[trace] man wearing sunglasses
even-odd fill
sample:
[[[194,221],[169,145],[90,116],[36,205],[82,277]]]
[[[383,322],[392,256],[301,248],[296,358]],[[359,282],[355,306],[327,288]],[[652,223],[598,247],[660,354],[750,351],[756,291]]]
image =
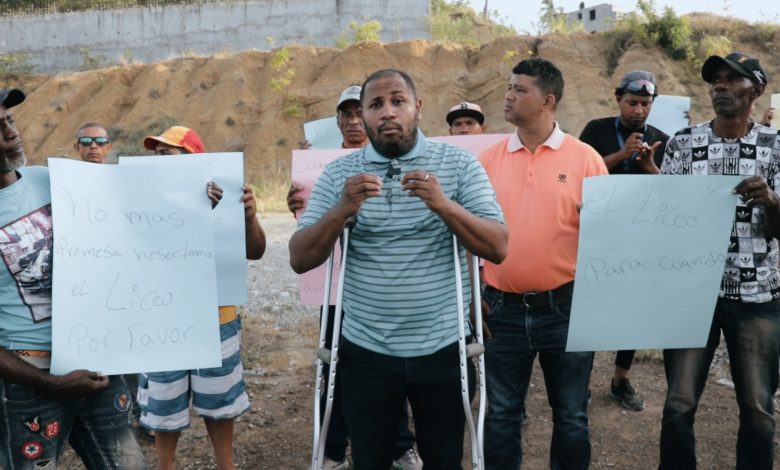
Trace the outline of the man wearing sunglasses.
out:
[[[73,148],[79,155],[83,161],[95,163],[104,163],[107,156],[112,149],[112,145],[105,128],[95,123],[87,123],[80,127],[77,133],[77,139]]]
[[[641,70],[633,70],[624,75],[615,91],[615,97],[619,110],[619,115],[592,120],[585,126],[579,138],[591,146],[602,156],[610,174],[656,174],[663,158],[664,147],[670,137],[653,126],[646,124],[654,99],[657,94],[656,78],[653,73]],[[611,381],[610,394],[625,408],[632,411],[640,411],[644,409],[645,403],[636,392],[629,380],[628,375],[635,354],[634,350],[617,351],[615,362],[615,373]]]

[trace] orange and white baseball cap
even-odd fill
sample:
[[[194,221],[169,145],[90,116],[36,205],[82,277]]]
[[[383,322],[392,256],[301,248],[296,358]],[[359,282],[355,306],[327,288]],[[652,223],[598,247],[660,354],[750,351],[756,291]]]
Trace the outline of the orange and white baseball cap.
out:
[[[205,153],[203,142],[194,130],[181,126],[173,126],[165,130],[160,136],[148,136],[144,139],[143,144],[146,149],[154,150],[159,142],[176,147],[183,148],[189,153]]]

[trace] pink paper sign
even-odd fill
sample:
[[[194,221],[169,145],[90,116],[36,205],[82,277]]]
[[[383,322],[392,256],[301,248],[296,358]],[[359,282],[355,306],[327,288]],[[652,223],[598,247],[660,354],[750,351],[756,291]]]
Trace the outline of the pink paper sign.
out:
[[[478,157],[481,152],[491,146],[503,139],[507,138],[510,134],[484,134],[480,135],[467,135],[445,136],[431,137],[430,140],[439,141],[460,147],[469,151]]]
[[[292,154],[292,184],[303,188],[298,194],[307,201],[316,182],[326,165],[340,156],[353,152],[355,149],[321,149],[317,150],[294,150]],[[299,288],[301,303],[305,305],[322,305],[324,297],[325,266],[324,264],[299,276]],[[330,305],[335,304],[337,284],[340,267],[341,252],[338,246],[334,246],[334,266],[331,285]],[[296,218],[300,218],[303,210],[296,212]]]
[[[303,188],[299,194],[303,199],[308,200],[312,190],[324,167],[330,162],[341,156],[351,153],[355,149],[320,149],[316,150],[293,150],[292,157],[292,184]],[[299,276],[299,287],[301,303],[305,305],[321,305],[323,301],[325,278],[325,268],[324,264]],[[450,136],[432,137],[431,140],[445,142],[465,149],[478,156],[480,152],[508,136],[505,134],[485,134],[483,135]],[[334,252],[334,267],[331,282],[330,304],[335,305],[337,284],[340,267],[340,248],[336,246]],[[302,214],[301,210],[295,215],[298,219]]]

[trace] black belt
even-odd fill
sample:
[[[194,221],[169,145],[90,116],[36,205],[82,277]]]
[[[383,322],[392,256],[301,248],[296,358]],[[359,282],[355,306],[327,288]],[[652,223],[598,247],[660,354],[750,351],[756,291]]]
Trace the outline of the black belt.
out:
[[[514,293],[501,291],[490,286],[486,286],[486,291],[492,291],[502,296],[505,301],[520,303],[531,308],[543,308],[561,304],[566,304],[571,303],[574,285],[574,281],[572,281],[551,290],[539,292]]]

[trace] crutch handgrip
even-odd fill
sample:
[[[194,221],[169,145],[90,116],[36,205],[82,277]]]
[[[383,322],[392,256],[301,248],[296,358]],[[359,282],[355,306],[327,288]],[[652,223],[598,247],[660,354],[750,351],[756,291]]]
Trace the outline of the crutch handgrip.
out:
[[[319,348],[316,353],[316,357],[320,359],[323,363],[330,364],[331,350],[328,348]]]
[[[479,343],[471,343],[466,346],[466,353],[467,357],[472,358],[477,357],[485,353],[485,348],[483,344]]]

